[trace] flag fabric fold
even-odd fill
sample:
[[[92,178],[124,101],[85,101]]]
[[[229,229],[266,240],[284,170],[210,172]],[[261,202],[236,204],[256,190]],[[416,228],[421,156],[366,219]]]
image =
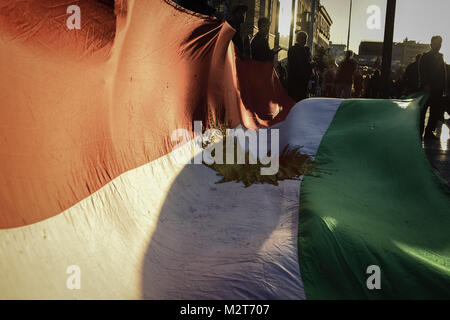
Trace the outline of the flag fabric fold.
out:
[[[193,130],[193,121],[200,120],[207,128],[211,118],[254,129],[274,124],[269,119],[260,120],[257,114],[269,114],[272,118],[285,116],[294,103],[283,91],[270,63],[263,70],[263,81],[259,80],[261,98],[255,97],[249,105],[240,97],[248,95],[248,76],[243,83],[238,76],[241,66],[250,62],[238,62],[231,40],[235,32],[230,25],[213,18],[192,14],[169,1],[120,1],[116,12],[96,1],[78,1],[82,21],[80,30],[67,28],[66,21],[70,16],[66,11],[73,1],[37,0],[18,1],[8,0],[0,3],[0,99],[2,106],[0,112],[1,148],[0,165],[2,177],[0,181],[0,228],[16,227],[40,221],[58,214],[74,205],[123,173],[168,154],[180,142],[171,140],[173,132],[178,129]],[[259,70],[254,66],[244,70],[259,78]]]

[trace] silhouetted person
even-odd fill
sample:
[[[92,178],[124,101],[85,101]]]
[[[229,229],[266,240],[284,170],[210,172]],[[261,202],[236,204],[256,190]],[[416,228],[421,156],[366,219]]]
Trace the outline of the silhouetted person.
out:
[[[370,96],[370,86],[371,76],[370,74],[366,74],[366,75],[363,82],[363,97],[365,98],[369,98]]]
[[[380,93],[381,83],[381,74],[379,70],[377,69],[376,69],[371,77],[369,81],[369,97],[372,98],[378,98]]]
[[[426,129],[424,128],[425,124],[424,123],[427,107],[423,108],[421,116],[421,125],[420,129],[421,136],[425,130],[425,139],[439,139],[434,135],[433,131],[437,129],[438,120],[443,120],[443,115],[442,98],[446,82],[446,73],[443,55],[439,53],[442,43],[442,38],[439,36],[434,36],[431,40],[431,50],[423,55],[420,61],[420,79],[421,87],[425,92],[429,93],[429,99],[427,104],[430,108],[430,115]]]
[[[357,68],[357,64],[353,57],[353,52],[349,50],[346,52],[346,56],[344,60],[340,64],[337,72],[336,79],[336,93],[337,97],[350,98],[352,93],[353,80],[353,76]]]
[[[394,81],[392,89],[393,93],[392,97],[393,96],[395,98],[401,98],[403,95],[405,91],[405,87],[404,82],[402,78],[399,78]]]
[[[419,68],[420,60],[422,56],[421,54],[417,54],[414,62],[408,65],[406,69],[403,77],[404,83],[406,87],[406,95],[411,94],[420,90],[419,85]]]
[[[313,61],[312,64],[312,73],[311,80],[309,84],[309,92],[310,96],[316,96],[320,93],[318,92],[320,87],[319,84],[320,78],[317,66],[315,63],[315,61]]]
[[[362,94],[363,89],[363,85],[364,79],[360,71],[357,69],[354,74],[354,92],[353,97],[356,98],[360,98]]]
[[[306,45],[308,38],[308,36],[305,32],[301,31],[296,34],[296,44],[289,49],[288,54],[288,90],[289,96],[297,102],[307,98],[308,84],[311,78],[312,74],[311,52]]]
[[[258,20],[258,31],[251,41],[251,56],[253,60],[260,61],[273,61],[275,55],[280,49],[270,49],[269,42],[270,19],[263,17]]]
[[[227,21],[236,31],[235,35],[234,35],[232,40],[236,49],[238,50],[240,55],[244,58],[248,58],[250,55],[249,44],[247,44],[248,38],[245,41],[241,31],[241,25],[245,22],[246,18],[246,14],[249,8],[245,5],[237,5],[232,8],[231,13],[227,19]]]

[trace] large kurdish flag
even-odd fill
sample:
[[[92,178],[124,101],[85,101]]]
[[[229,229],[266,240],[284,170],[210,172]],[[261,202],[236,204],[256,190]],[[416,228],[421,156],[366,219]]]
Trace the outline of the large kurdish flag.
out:
[[[320,299],[385,299],[404,298],[413,299],[430,298],[441,299],[450,297],[450,189],[433,171],[422,148],[419,133],[419,111],[424,102],[424,96],[415,99],[397,100],[349,100],[342,103],[321,142],[316,159],[325,163],[321,168],[328,173],[318,178],[307,177],[303,180],[300,197],[299,248],[300,267],[307,298]],[[367,281],[370,275],[365,271],[373,264],[381,269],[381,289],[368,290]]]
[[[66,30],[66,10],[71,1],[5,0],[0,3],[0,177],[0,299],[298,299],[375,298],[449,298],[450,289],[449,189],[431,169],[422,149],[418,132],[419,110],[425,99],[419,96],[403,100],[367,100],[309,99],[294,105],[281,86],[271,64],[241,60],[230,42],[235,32],[229,24],[184,10],[168,0],[117,0],[115,12],[100,1],[78,0],[83,16],[82,30]],[[280,182],[279,186],[256,184],[246,188],[240,183],[217,184],[216,172],[203,165],[185,165],[192,155],[189,142],[177,149],[171,134],[178,129],[191,130],[194,119],[208,124],[211,119],[228,119],[232,126],[242,125],[252,131],[267,127],[280,130],[280,148],[301,146],[304,153],[315,154],[324,172],[321,176]],[[369,266],[379,266],[382,288],[370,290],[367,284]],[[80,288],[71,286],[71,270],[80,270]]]

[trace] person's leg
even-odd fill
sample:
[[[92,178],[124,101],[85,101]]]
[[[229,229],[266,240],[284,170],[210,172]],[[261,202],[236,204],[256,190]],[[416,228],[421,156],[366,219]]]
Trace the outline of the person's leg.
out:
[[[296,102],[298,102],[296,94],[295,85],[294,85],[292,80],[290,79],[288,79],[288,95]]]
[[[335,93],[334,91],[335,91],[333,86],[330,84],[328,85],[327,86],[326,93],[326,97],[330,97],[329,98],[333,97]]]
[[[348,85],[348,84],[344,86],[343,91],[343,98],[347,99],[351,98],[352,89],[352,85]]]
[[[437,94],[433,94],[430,98],[430,114],[427,126],[425,131],[426,135],[433,134],[433,133],[437,128],[438,122],[443,119],[443,112],[441,104],[441,95]]]
[[[341,98],[342,86],[341,84],[337,84],[335,87],[336,91],[336,96],[337,98]]]
[[[295,87],[292,86],[288,91],[288,94],[296,103],[306,98],[306,92],[303,91],[305,91],[301,86]]]
[[[299,93],[300,100],[303,100],[308,98],[308,83],[303,83],[300,88]]]
[[[422,137],[424,132],[425,122],[426,113],[428,109],[429,103],[429,98],[421,110],[420,119],[420,137]]]

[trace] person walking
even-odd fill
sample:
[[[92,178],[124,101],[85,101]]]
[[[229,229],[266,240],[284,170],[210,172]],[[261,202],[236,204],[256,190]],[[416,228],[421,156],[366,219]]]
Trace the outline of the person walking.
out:
[[[353,77],[355,72],[357,68],[357,64],[353,57],[353,52],[349,50],[346,52],[346,56],[344,60],[340,64],[337,72],[336,79],[336,93],[337,97],[344,98],[351,98],[353,83]]]
[[[431,50],[423,55],[420,61],[420,66],[419,70],[420,78],[420,85],[423,90],[429,94],[429,98],[426,107],[422,109],[421,118],[420,131],[421,137],[425,131],[424,139],[438,140],[439,138],[433,133],[437,128],[438,122],[444,120],[444,112],[442,104],[442,98],[446,83],[446,67],[444,62],[443,55],[439,52],[442,45],[442,36],[433,36],[431,40]],[[425,116],[429,105],[430,111],[430,115],[425,129]]]
[[[299,31],[296,35],[296,44],[288,50],[288,93],[291,98],[297,102],[307,98],[308,94],[308,84],[313,74],[311,54],[310,50],[306,45],[308,38],[307,32]]]
[[[328,97],[334,97],[336,92],[335,85],[335,80],[337,65],[333,62],[326,70],[323,75],[322,90],[322,92],[323,96]]]
[[[369,81],[369,97],[374,99],[379,98],[381,83],[381,74],[380,70],[376,69],[372,75]]]
[[[363,85],[364,79],[359,69],[357,69],[354,74],[354,90],[353,97],[356,98],[360,98],[362,94],[363,89]]]
[[[370,96],[370,89],[371,75],[372,74],[368,73],[364,76],[363,85],[363,97],[365,98],[369,98]]]

